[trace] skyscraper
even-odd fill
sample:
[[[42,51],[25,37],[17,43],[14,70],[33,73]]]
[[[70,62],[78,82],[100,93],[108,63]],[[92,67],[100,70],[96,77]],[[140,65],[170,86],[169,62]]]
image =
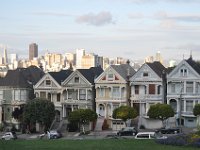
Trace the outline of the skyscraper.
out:
[[[33,60],[34,57],[38,57],[38,45],[35,43],[31,43],[29,46],[29,60]]]
[[[76,49],[76,68],[78,69],[82,68],[82,58],[85,54],[85,50],[83,49]]]
[[[3,58],[5,66],[7,64],[8,64],[7,51],[6,47],[5,49],[4,47],[4,57]]]

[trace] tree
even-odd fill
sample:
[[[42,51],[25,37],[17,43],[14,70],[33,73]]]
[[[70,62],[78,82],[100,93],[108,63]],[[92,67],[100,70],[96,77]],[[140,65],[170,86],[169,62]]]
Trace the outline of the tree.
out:
[[[119,107],[115,109],[114,108],[113,115],[112,117],[116,119],[122,119],[125,123],[126,125],[126,121],[129,119],[135,119],[133,118],[137,117],[137,112],[133,107],[127,106],[121,106]]]
[[[164,126],[165,126],[164,124],[164,120],[168,119],[169,117],[173,117],[174,115],[174,111],[170,105],[166,104],[158,104],[160,103],[150,106],[150,108],[147,114],[149,117],[149,118],[158,119],[162,121],[163,125]]]
[[[196,116],[200,115],[200,104],[196,104],[193,109],[193,114]]]
[[[96,112],[92,111],[94,110],[88,109],[79,109],[74,111],[69,114],[69,118],[68,118],[70,122],[77,123],[79,124],[79,128],[81,124],[82,125],[83,133],[85,133],[85,126],[84,128],[85,124],[86,124],[92,121],[95,121],[97,119],[97,115]]]
[[[193,113],[196,117],[197,115],[197,124],[199,127],[199,123],[200,109],[200,104],[196,104],[193,109]]]
[[[17,120],[20,121],[22,121],[23,115],[23,106],[19,107],[21,108],[15,108],[13,112],[12,113],[12,117]]]
[[[44,131],[45,130],[49,129],[50,126],[55,117],[55,107],[53,103],[46,99],[39,98],[35,98],[29,102],[24,106],[24,111],[23,116],[24,122],[30,126],[31,125],[36,125],[34,124],[38,123],[44,127]]]

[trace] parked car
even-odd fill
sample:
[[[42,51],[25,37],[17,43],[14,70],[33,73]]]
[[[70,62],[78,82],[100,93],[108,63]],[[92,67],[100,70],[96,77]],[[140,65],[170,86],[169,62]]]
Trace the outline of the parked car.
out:
[[[135,139],[166,139],[167,137],[162,135],[161,133],[157,134],[156,132],[141,132],[137,133],[137,135],[135,137]]]
[[[1,139],[6,140],[13,140],[17,139],[17,136],[15,132],[6,132],[1,138]]]
[[[180,128],[162,128],[155,131],[157,134],[159,132],[163,134],[175,134],[180,133]]]
[[[53,130],[49,131],[47,131],[48,138],[51,139],[55,139],[63,137],[62,136],[62,135],[59,131]]]
[[[123,128],[117,132],[117,135],[120,136],[135,136],[137,133],[138,132],[135,127],[126,127],[124,128]]]

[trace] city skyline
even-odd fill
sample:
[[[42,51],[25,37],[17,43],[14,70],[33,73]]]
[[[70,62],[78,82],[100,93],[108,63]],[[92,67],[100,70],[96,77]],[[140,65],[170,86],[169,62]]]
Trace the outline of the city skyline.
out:
[[[93,52],[103,56],[114,57],[118,56],[131,59],[143,59],[148,56],[155,55],[156,51],[160,51],[164,59],[182,59],[184,54],[186,59],[192,50],[194,59],[200,58],[200,46],[198,43],[200,28],[198,25],[200,21],[200,1],[196,0],[164,0],[161,2],[157,0],[126,0],[122,1],[118,0],[105,0],[99,1],[95,0],[91,1],[87,0],[71,0],[67,1],[63,0],[45,0],[41,1],[37,0],[33,1],[18,0],[14,1],[9,0],[1,2],[0,17],[1,21],[0,28],[0,48],[3,52],[3,47],[7,45],[8,53],[16,53],[20,56],[24,57],[28,57],[28,45],[34,42],[38,44],[38,54],[43,55],[47,51],[59,53],[72,52],[76,49],[84,48],[89,52]]]

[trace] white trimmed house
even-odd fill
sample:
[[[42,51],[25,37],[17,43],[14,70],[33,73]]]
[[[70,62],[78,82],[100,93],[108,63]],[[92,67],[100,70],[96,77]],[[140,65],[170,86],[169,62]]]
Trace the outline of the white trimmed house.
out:
[[[200,103],[200,64],[196,62],[190,56],[190,58],[186,60],[182,60],[167,76],[167,88],[168,86],[167,93],[167,103],[171,105],[177,114],[175,116],[177,120],[177,126],[179,123],[181,119],[181,125],[188,127],[196,127],[196,118],[193,114],[193,109],[195,104]]]
[[[107,68],[95,81],[96,97],[96,112],[99,116],[104,118],[108,120],[108,124],[112,129],[112,113],[115,108],[117,108],[122,105],[126,105],[129,103],[128,101],[130,97],[130,93],[129,78],[131,76],[135,73],[135,70],[128,64],[122,64],[120,65],[112,65]]]
[[[162,126],[162,122],[161,121],[149,119],[150,118],[146,115],[151,105],[158,103],[163,103],[164,98],[163,83],[163,73],[166,72],[166,68],[159,62],[155,62],[151,63],[144,63],[138,71],[130,78],[131,92],[131,96],[130,98],[131,102],[131,106],[137,108],[139,115],[139,120],[138,124],[139,128],[142,124],[145,128],[158,128]]]

